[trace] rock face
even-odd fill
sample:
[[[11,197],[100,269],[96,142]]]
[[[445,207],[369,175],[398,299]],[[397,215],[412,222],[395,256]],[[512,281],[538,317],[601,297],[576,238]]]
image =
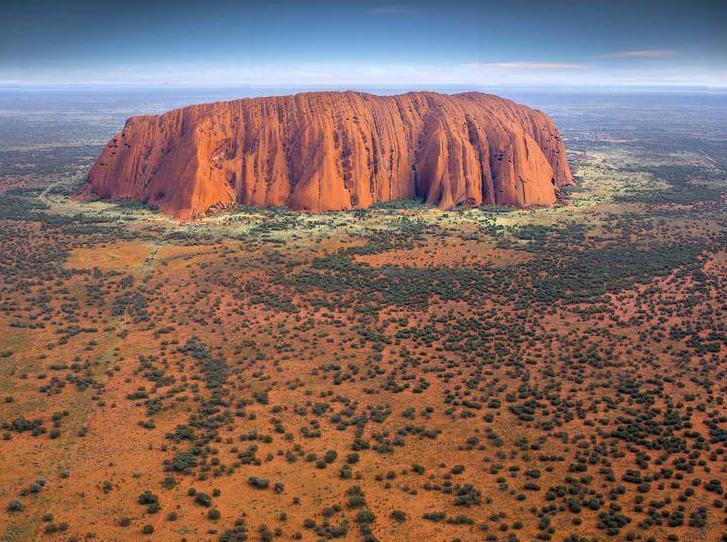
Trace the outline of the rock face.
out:
[[[81,195],[88,197],[141,200],[179,218],[196,218],[211,210],[236,203],[263,206],[287,206],[296,210],[323,211],[365,207],[377,202],[420,197],[445,209],[458,204],[553,205],[558,188],[573,183],[561,138],[551,119],[543,113],[495,96],[478,93],[448,95],[426,92],[415,92],[394,96],[378,96],[355,92],[321,92],[279,97],[255,98],[186,107],[160,115],[131,117],[121,132],[109,142],[91,170]]]

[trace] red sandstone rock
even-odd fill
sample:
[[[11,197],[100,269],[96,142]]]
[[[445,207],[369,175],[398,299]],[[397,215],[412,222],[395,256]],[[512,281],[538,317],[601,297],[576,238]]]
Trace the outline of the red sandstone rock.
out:
[[[573,183],[561,139],[550,117],[540,112],[498,97],[474,92],[455,95],[416,92],[395,96],[378,96],[355,92],[319,92],[280,97],[255,98],[186,107],[160,115],[131,117],[121,132],[109,142],[91,170],[81,195],[88,197],[139,199],[181,219],[204,215],[209,209],[237,203],[264,206],[285,206],[300,210],[323,211],[365,207],[377,202],[420,197],[445,209],[458,204],[551,205],[556,201],[556,188]]]

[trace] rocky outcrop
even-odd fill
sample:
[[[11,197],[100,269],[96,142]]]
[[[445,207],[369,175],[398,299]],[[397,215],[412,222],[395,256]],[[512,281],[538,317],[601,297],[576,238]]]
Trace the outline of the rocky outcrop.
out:
[[[554,204],[558,187],[573,183],[561,138],[551,119],[543,113],[495,96],[478,93],[450,95],[417,91],[395,96],[378,96],[355,92],[321,92],[279,97],[241,99],[234,101],[191,106],[160,115],[131,117],[121,132],[109,142],[90,171],[82,196],[141,200],[179,218],[193,218],[236,203],[263,206],[287,206],[296,210],[323,211],[365,207],[377,202],[418,197],[438,206],[493,204],[521,206]]]

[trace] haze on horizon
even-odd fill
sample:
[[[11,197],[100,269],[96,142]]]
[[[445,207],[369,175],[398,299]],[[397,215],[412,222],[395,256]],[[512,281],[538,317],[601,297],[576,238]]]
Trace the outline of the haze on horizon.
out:
[[[531,85],[579,86],[622,85],[727,87],[727,9],[716,1],[564,1],[513,0],[506,2],[452,0],[445,2],[397,0],[339,2],[279,0],[267,2],[129,1],[114,3],[73,0],[62,2],[44,0],[4,6],[0,29],[0,86],[107,85],[212,85],[291,86],[314,87],[365,86],[393,87]]]

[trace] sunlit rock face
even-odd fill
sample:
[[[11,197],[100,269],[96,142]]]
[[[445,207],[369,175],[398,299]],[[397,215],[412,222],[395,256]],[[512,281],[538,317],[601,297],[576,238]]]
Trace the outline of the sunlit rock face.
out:
[[[122,131],[108,143],[91,170],[81,195],[88,197],[141,200],[179,218],[190,219],[236,203],[260,206],[286,206],[295,210],[326,211],[365,207],[377,202],[418,197],[444,208],[460,205],[497,204],[519,206],[543,206],[555,204],[558,188],[573,183],[561,138],[552,120],[541,112],[492,95],[473,93],[450,95],[427,92],[415,92],[394,96],[379,96],[355,92],[315,92],[290,96],[246,99],[185,107],[161,115],[130,117]]]

